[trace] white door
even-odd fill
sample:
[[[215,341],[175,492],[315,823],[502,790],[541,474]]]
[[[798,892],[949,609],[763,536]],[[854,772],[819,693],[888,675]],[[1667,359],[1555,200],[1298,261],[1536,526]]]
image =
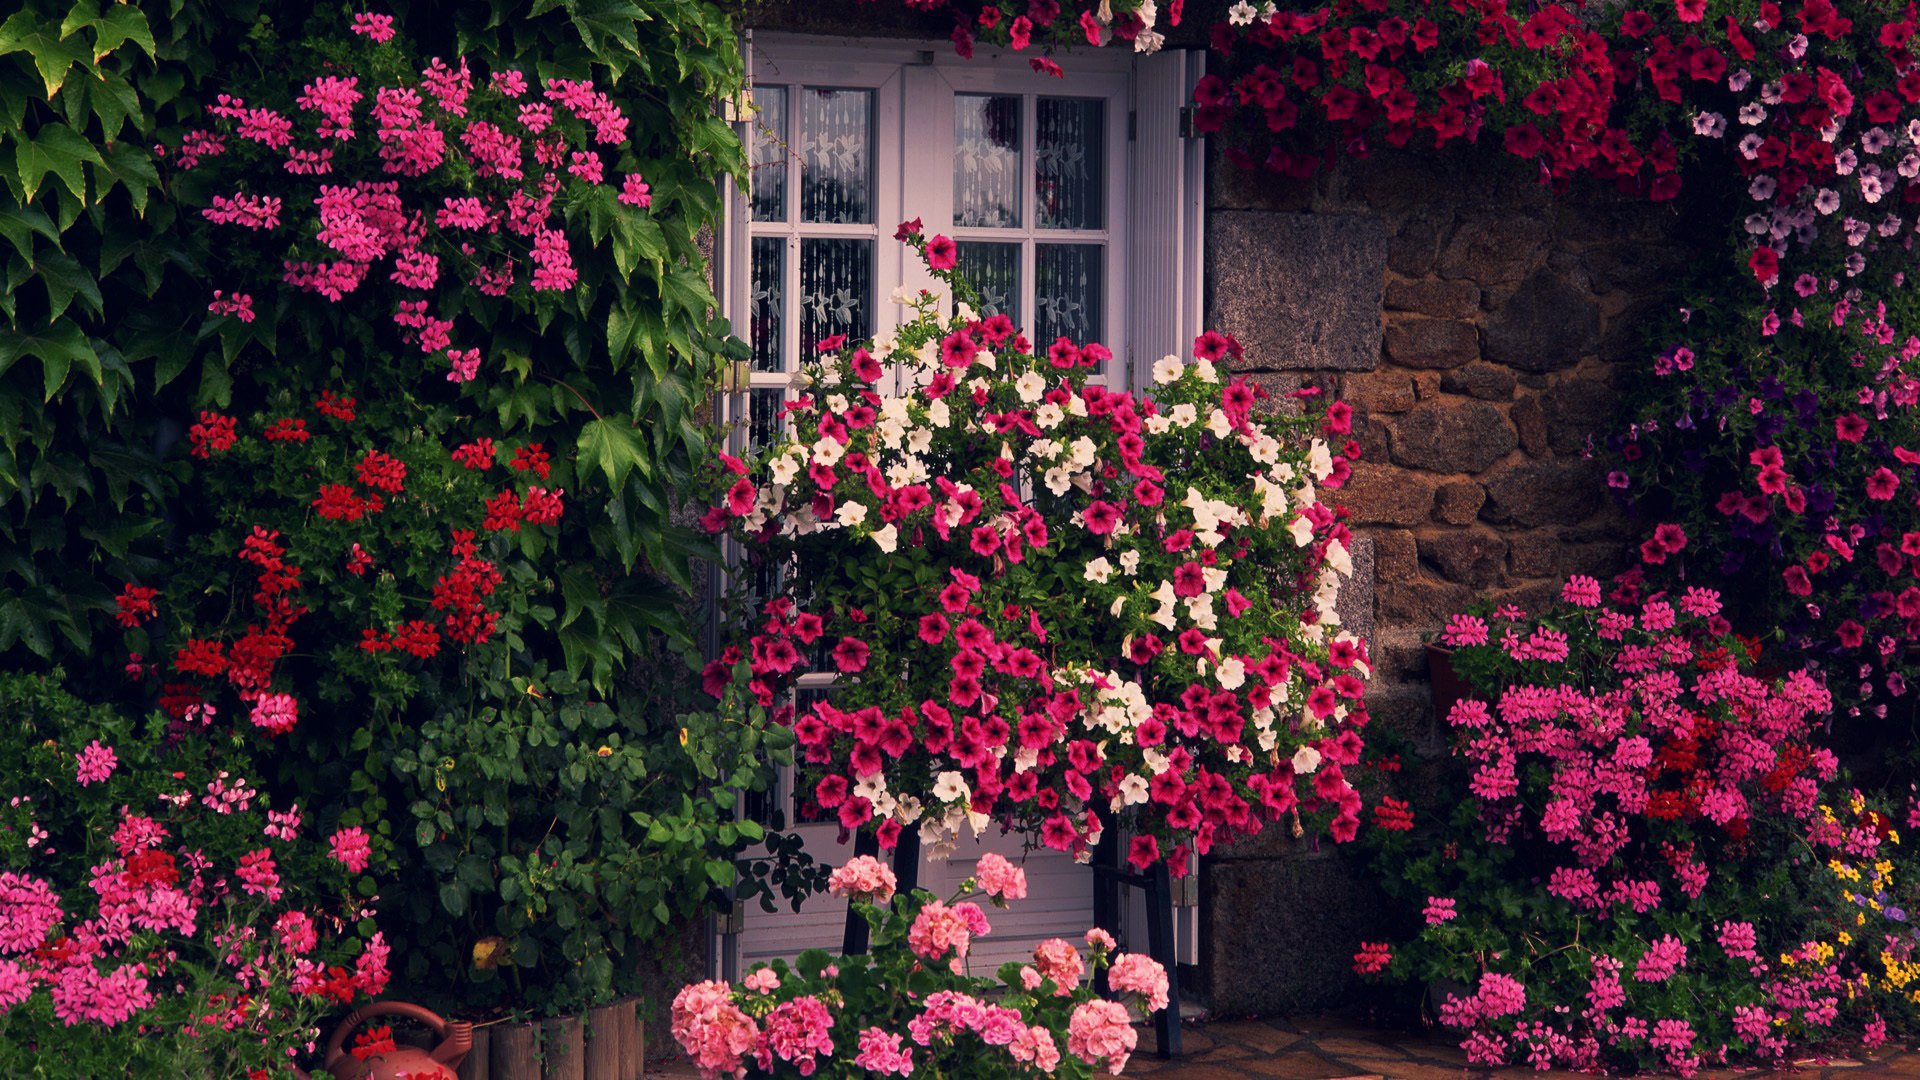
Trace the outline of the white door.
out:
[[[1075,53],[1065,81],[1034,72],[1019,54],[955,57],[946,43],[925,47],[764,34],[747,44],[754,105],[751,190],[734,198],[722,241],[722,289],[734,325],[752,344],[750,384],[727,402],[743,448],[774,438],[792,374],[821,338],[843,332],[856,339],[893,327],[900,311],[884,301],[896,284],[925,285],[924,271],[891,236],[899,220],[921,217],[928,233],[947,233],[959,242],[961,271],[982,295],[988,314],[1005,313],[1041,348],[1058,336],[1106,344],[1117,358],[1100,377],[1123,389],[1158,356],[1184,347],[1198,330],[1199,149],[1179,136],[1178,111],[1198,73],[1196,60],[1172,53],[1142,61],[1116,48]],[[1009,910],[988,912],[995,931],[975,944],[973,971],[986,974],[1049,937],[1078,938],[1093,921],[1093,874],[1061,852],[1028,849],[1021,836],[964,837],[951,860],[922,862],[920,886],[948,896],[991,850],[1025,867],[1030,895]],[[847,905],[824,893],[771,915],[750,904],[715,951],[717,974],[732,978],[758,961],[841,946]],[[836,866],[853,853],[829,814],[811,821],[808,800],[788,769],[774,793],[742,808],[799,836],[813,859]],[[831,677],[807,676],[799,690],[802,700],[831,692]],[[1153,259],[1149,266],[1129,257],[1136,244]]]

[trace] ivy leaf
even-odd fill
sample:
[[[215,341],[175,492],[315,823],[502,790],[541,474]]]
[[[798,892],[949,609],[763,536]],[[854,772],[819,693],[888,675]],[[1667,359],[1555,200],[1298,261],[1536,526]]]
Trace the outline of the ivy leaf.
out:
[[[642,475],[652,477],[653,463],[645,441],[637,430],[623,420],[602,418],[590,422],[582,428],[577,447],[579,461],[590,470],[596,467],[607,475],[610,487],[617,491],[623,487],[630,471],[638,467]]]
[[[94,145],[66,124],[55,123],[43,127],[34,139],[20,138],[16,158],[19,181],[29,202],[33,199],[46,175],[51,172],[57,175],[68,190],[82,205],[86,201],[86,186],[83,163],[102,164],[103,160]]]
[[[102,314],[102,295],[92,275],[86,272],[72,256],[57,252],[49,253],[43,252],[34,261],[34,269],[48,290],[50,309],[49,317],[55,319],[61,317],[77,295],[83,300],[88,310],[97,317]]]
[[[11,242],[22,258],[31,262],[33,258],[33,244],[31,236],[36,233],[46,238],[58,248],[60,241],[60,233],[44,212],[32,207],[0,206],[0,236]]]
[[[123,3],[113,3],[105,13],[95,13],[89,0],[79,0],[62,23],[59,33],[64,40],[83,28],[93,27],[96,39],[92,59],[97,63],[131,39],[153,59],[156,55],[156,45],[146,15],[136,7]]]
[[[583,43],[597,56],[611,63],[615,62],[607,53],[606,45],[608,41],[624,46],[626,53],[645,58],[639,43],[636,23],[650,20],[651,16],[631,0],[570,0],[565,5],[570,19],[580,34]]]
[[[81,329],[70,321],[63,320],[34,334],[18,334],[0,335],[0,373],[4,373],[22,357],[31,355],[41,360],[47,401],[51,399],[64,382],[72,366],[77,363],[90,374],[96,386],[102,381],[100,360]]]
[[[89,53],[83,42],[61,40],[65,35],[56,35],[53,28],[29,12],[21,11],[16,13],[0,25],[0,56],[23,51],[27,53],[42,77],[49,101],[58,93],[72,65],[88,61]]]

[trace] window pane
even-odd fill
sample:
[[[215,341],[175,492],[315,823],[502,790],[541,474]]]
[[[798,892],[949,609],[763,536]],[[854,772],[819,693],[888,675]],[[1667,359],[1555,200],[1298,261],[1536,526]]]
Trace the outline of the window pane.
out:
[[[842,333],[856,341],[870,336],[873,249],[872,240],[805,239],[801,248],[799,314],[802,357],[811,357],[819,340]]]
[[[757,371],[781,371],[787,368],[783,362],[785,298],[784,293],[786,240],[762,237],[751,240],[751,260],[750,327],[753,368]]]
[[[1091,244],[1036,244],[1036,347],[1043,348],[1062,335],[1079,344],[1098,341],[1104,336],[1104,248]]]
[[[808,222],[843,223],[870,223],[872,91],[802,89],[802,167],[801,220]]]
[[[771,445],[780,435],[780,413],[784,399],[784,390],[771,388],[753,388],[749,394],[748,441],[750,453],[757,453]]]
[[[1037,104],[1035,152],[1037,225],[1042,228],[1077,229],[1100,229],[1104,227],[1104,101],[1042,97]]]
[[[751,183],[752,221],[785,221],[786,215],[788,133],[787,98],[786,87],[754,87],[754,100],[760,110],[754,121]]]
[[[957,246],[958,268],[962,277],[978,294],[977,305],[982,318],[1005,313],[1017,327],[1022,325],[1020,276],[1021,244],[1015,243],[959,242]]]
[[[1022,178],[1020,126],[1022,99],[1017,96],[961,95],[955,95],[954,200],[954,225],[966,227],[1019,228]]]

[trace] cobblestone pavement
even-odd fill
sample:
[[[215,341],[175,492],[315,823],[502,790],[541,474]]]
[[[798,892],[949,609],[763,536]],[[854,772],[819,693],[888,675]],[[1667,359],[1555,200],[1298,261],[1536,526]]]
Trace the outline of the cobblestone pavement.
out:
[[[1513,1068],[1498,1072],[1467,1068],[1463,1053],[1438,1034],[1381,1030],[1335,1016],[1310,1016],[1276,1020],[1218,1020],[1188,1024],[1183,1033],[1183,1057],[1165,1062],[1154,1056],[1152,1034],[1143,1034],[1140,1051],[1125,1070],[1126,1077],[1149,1077],[1153,1080],[1474,1080],[1497,1075],[1542,1080],[1583,1080],[1581,1074]],[[1920,1077],[1920,1052],[1883,1052],[1869,1058],[1831,1058],[1802,1061],[1790,1072],[1717,1070],[1700,1073],[1701,1080],[1763,1080],[1768,1077],[1793,1076],[1800,1080],[1864,1080],[1868,1077]]]

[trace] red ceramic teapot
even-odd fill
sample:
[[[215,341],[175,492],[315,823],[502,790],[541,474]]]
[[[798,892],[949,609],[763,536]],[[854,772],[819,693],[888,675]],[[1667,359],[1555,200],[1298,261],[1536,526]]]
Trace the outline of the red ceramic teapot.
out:
[[[473,1025],[464,1021],[448,1021],[424,1007],[400,1002],[377,1002],[353,1012],[335,1029],[325,1048],[324,1068],[337,1080],[457,1080],[456,1069],[473,1047]],[[363,1061],[354,1057],[345,1047],[348,1036],[364,1022],[375,1017],[389,1015],[402,1016],[419,1022],[433,1029],[440,1043],[430,1051],[412,1047],[401,1047],[394,1051],[371,1055]],[[300,1072],[301,1080],[307,1080],[306,1073]]]

